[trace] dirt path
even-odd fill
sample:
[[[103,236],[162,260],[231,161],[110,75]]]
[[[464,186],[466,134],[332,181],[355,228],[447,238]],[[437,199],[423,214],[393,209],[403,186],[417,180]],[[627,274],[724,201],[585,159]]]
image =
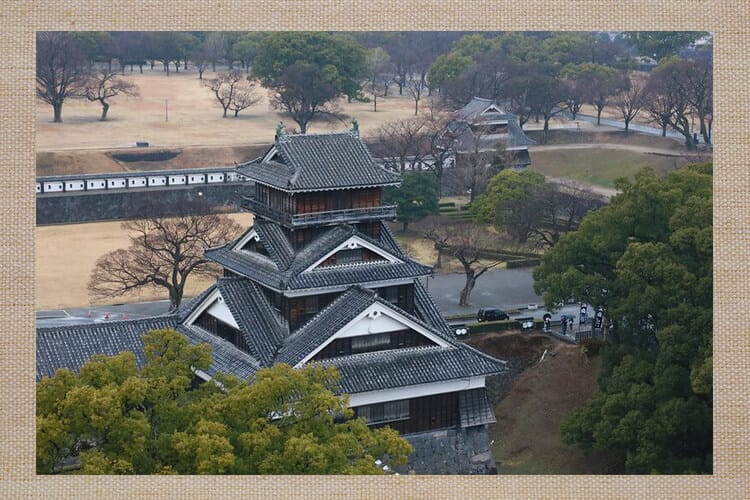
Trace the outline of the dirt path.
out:
[[[530,146],[528,150],[532,153],[536,151],[568,150],[579,149],[613,149],[626,150],[640,153],[679,157],[687,155],[687,152],[683,151],[646,146],[611,143],[582,143],[580,144],[537,145]],[[705,153],[693,152],[689,154],[699,156],[711,156]]]

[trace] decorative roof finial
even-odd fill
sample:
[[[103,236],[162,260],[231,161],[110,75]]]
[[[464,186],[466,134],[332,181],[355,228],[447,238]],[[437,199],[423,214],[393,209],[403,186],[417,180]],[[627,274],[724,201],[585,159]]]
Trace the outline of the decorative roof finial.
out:
[[[355,118],[353,118],[351,124],[352,122],[352,126],[351,133],[356,136],[359,136],[359,124],[357,119]]]
[[[276,131],[275,140],[277,140],[285,134],[284,130],[285,128],[283,121],[280,121],[276,128]]]

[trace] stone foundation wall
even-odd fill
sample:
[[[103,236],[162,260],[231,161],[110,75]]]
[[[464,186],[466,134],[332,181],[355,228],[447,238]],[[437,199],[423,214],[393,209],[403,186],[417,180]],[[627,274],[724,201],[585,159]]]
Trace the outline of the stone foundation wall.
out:
[[[36,201],[36,224],[41,225],[126,219],[132,218],[137,207],[147,201],[156,198],[163,202],[163,207],[178,206],[180,201],[202,200],[214,207],[227,207],[238,206],[242,196],[250,194],[254,188],[251,183],[204,184],[193,186],[178,186],[163,188],[145,188],[114,191],[48,194],[38,195]],[[163,213],[158,215],[174,215],[167,213]]]
[[[487,425],[468,428],[453,428],[406,435],[402,436],[414,447],[414,452],[410,455],[408,465],[399,468],[399,473],[440,475],[453,474],[496,474],[497,470],[494,458],[490,449]]]

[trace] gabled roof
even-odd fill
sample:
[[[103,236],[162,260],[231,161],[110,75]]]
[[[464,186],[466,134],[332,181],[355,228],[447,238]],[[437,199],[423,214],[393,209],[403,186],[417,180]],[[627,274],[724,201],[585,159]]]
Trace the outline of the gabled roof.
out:
[[[316,363],[326,366],[336,366],[341,375],[340,388],[343,393],[350,394],[389,389],[400,387],[453,380],[461,378],[499,374],[506,371],[506,362],[494,359],[464,345],[460,344],[449,348],[435,347],[417,347],[385,351],[372,352],[322,360]]]
[[[381,233],[382,242],[357,231],[355,226],[344,224],[329,228],[297,253],[292,255],[286,266],[282,266],[284,259],[278,257],[278,262],[262,255],[243,251],[234,250],[235,242],[205,250],[205,256],[233,272],[251,279],[263,285],[276,290],[291,290],[348,285],[384,280],[400,279],[428,275],[431,269],[406,257],[387,230]],[[312,265],[350,238],[355,236],[363,241],[401,259],[403,262],[376,261],[339,266],[321,267],[305,272]],[[289,244],[278,238],[270,238],[262,242],[269,254],[281,255],[289,250],[278,248]]]
[[[376,301],[377,297],[374,292],[358,287],[353,287],[327,306],[288,338],[276,356],[276,362],[289,364],[293,366],[300,362],[307,355],[336,333],[365,309]]]
[[[174,328],[186,335],[191,344],[209,343],[212,350],[212,363],[208,371],[210,376],[218,372],[232,374],[244,379],[251,376],[258,370],[258,362],[226,341],[196,328],[187,328],[177,325],[177,315],[170,315],[124,321],[112,321],[100,323],[71,325],[63,327],[45,328],[38,328],[36,338],[36,377],[38,381],[45,376],[53,376],[58,368],[67,368],[76,372],[94,355],[99,354],[112,356],[124,351],[134,352],[138,366],[146,364],[142,336],[149,331],[168,328]]]
[[[516,116],[502,109],[495,101],[478,97],[474,97],[462,108],[454,113],[460,119],[472,122],[475,121],[483,121],[487,118],[498,119],[514,119]],[[500,111],[487,111],[491,106]]]
[[[392,304],[380,297],[373,291],[356,286],[351,288],[327,306],[286,340],[285,344],[279,351],[276,362],[288,363],[293,366],[302,361],[333,336],[372,305],[377,303],[387,310],[393,311],[394,317],[400,317],[435,336],[441,338],[446,344],[457,345],[455,341],[443,332],[437,332],[427,323]]]
[[[277,350],[286,335],[286,331],[273,313],[271,306],[255,284],[249,280],[241,278],[220,278],[216,285],[245,339],[253,354],[263,366],[267,366],[271,364]]]
[[[400,176],[383,168],[374,162],[368,150],[358,135],[347,132],[316,135],[281,135],[266,155],[251,162],[240,165],[237,171],[255,181],[289,192],[297,192],[360,188],[400,184]]]
[[[206,302],[217,300],[212,296],[214,291],[218,292],[228,310],[238,327],[251,351],[251,355],[263,366],[268,366],[272,363],[274,355],[287,334],[287,327],[280,322],[266,298],[254,283],[248,279],[236,277],[224,277],[217,280],[216,284],[212,286],[195,298],[191,300],[187,306],[179,311],[179,322],[184,325],[194,311],[204,309],[211,305]]]

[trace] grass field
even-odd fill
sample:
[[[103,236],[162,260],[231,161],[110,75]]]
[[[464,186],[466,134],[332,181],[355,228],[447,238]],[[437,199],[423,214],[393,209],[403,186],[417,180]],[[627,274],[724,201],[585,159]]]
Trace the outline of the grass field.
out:
[[[532,169],[552,177],[569,179],[607,187],[613,187],[615,179],[622,177],[632,178],[637,171],[646,166],[652,167],[660,175],[664,175],[692,161],[685,157],[669,156],[623,150],[592,148],[584,149],[537,151],[532,153]]]

